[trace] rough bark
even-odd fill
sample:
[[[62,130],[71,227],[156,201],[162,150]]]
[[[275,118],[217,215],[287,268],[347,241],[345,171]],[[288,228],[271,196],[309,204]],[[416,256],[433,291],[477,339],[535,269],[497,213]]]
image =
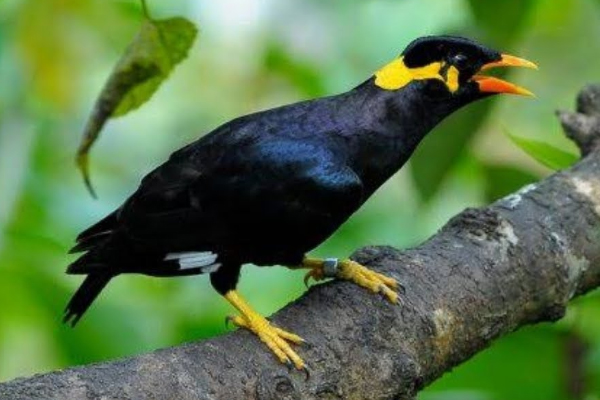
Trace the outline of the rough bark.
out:
[[[418,247],[404,251],[386,247],[369,247],[356,252],[354,259],[398,279],[404,285],[402,306],[394,306],[350,283],[333,282],[317,286],[271,317],[276,324],[299,334],[312,344],[298,349],[312,370],[310,379],[305,380],[304,374],[288,370],[277,362],[256,337],[243,330],[212,339],[161,350],[130,358],[55,372],[0,384],[0,399],[374,399],[413,399],[417,392],[449,370],[488,346],[493,340],[522,326],[543,321],[555,321],[561,317],[569,300],[600,285],[600,86],[589,86],[579,96],[578,113],[558,112],[567,133],[580,147],[584,156],[577,164],[483,208],[466,210],[454,218],[434,236]]]

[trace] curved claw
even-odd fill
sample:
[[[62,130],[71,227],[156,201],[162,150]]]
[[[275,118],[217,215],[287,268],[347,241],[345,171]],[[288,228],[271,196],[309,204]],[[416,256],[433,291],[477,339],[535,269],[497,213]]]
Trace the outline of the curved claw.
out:
[[[304,284],[307,289],[309,288],[309,281],[311,277],[311,272],[313,271],[310,271],[306,273],[303,279]]]
[[[311,278],[317,282],[323,279],[323,269],[321,268],[317,268],[315,267],[308,271],[305,275],[303,280],[305,285],[308,289],[309,286],[308,283]]]
[[[306,365],[301,366],[303,367],[296,369],[299,371],[304,373],[305,377],[305,381],[307,381],[310,379],[311,373],[309,369]],[[287,359],[283,362],[283,364],[287,369],[290,374],[294,369],[295,365],[294,364],[291,360]]]
[[[309,368],[305,365],[302,370],[305,374],[305,381],[308,381],[310,379],[311,373]]]

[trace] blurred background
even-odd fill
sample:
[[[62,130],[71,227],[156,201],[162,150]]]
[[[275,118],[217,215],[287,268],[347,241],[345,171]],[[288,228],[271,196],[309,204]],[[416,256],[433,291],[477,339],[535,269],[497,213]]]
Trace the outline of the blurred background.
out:
[[[172,0],[168,2],[148,0],[153,17],[186,16],[202,30],[189,55],[147,105],[129,115],[109,122],[91,156],[91,172],[100,200],[93,200],[86,191],[73,160],[83,125],[106,78],[141,23],[141,6],[134,0],[0,0],[0,381],[55,369],[135,354],[225,332],[224,317],[233,311],[211,288],[205,276],[169,280],[126,275],[112,281],[75,330],[61,324],[62,309],[81,279],[63,274],[73,256],[66,255],[77,233],[121,204],[143,176],[176,149],[236,116],[286,103],[348,90],[397,55],[409,41],[420,35],[449,33],[470,36],[498,49],[536,61],[541,71],[514,71],[510,79],[536,92],[536,100],[505,96],[477,104],[454,115],[427,138],[409,164],[328,241],[313,252],[317,255],[343,256],[364,245],[385,244],[403,248],[419,244],[465,207],[484,205],[552,172],[533,161],[507,138],[506,132],[543,141],[575,153],[575,147],[564,138],[553,112],[558,108],[573,109],[576,93],[586,83],[600,81],[600,0],[366,0],[358,2],[338,0]],[[418,395],[421,400],[600,399],[600,296],[593,293],[573,303],[562,322],[525,328],[501,340]],[[258,310],[268,315],[304,292],[301,270],[244,268],[240,288]]]

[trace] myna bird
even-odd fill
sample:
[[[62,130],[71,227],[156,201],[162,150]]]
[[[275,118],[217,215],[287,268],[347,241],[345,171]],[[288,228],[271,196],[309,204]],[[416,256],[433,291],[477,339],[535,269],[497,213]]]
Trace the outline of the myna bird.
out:
[[[130,273],[167,277],[209,273],[212,286],[240,312],[230,319],[234,324],[254,332],[283,363],[303,369],[306,365],[290,345],[303,343],[302,338],[273,325],[250,306],[236,290],[241,265],[252,263],[259,266],[279,265],[308,269],[307,276],[319,280],[330,277],[349,280],[396,303],[398,298],[396,281],[350,260],[309,258],[306,254],[330,236],[389,178],[405,164],[421,140],[443,119],[464,105],[500,93],[531,95],[529,91],[497,78],[479,75],[481,71],[497,67],[537,67],[529,61],[500,53],[466,38],[447,36],[433,36],[416,39],[399,56],[361,84],[345,93],[284,106],[236,118],[172,154],[167,161],[144,177],[139,187],[119,208],[79,235],[72,251],[85,253],[68,267],[67,273],[88,275],[67,305],[64,320],[75,325],[108,282],[119,274]]]

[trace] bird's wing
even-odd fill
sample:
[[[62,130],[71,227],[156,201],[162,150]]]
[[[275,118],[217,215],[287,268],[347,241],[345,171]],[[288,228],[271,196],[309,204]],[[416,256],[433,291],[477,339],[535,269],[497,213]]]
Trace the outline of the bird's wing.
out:
[[[260,236],[259,231],[279,235],[285,230],[301,229],[310,225],[314,231],[327,230],[323,239],[362,204],[362,183],[356,174],[320,143],[272,138],[260,140],[214,157],[203,158],[197,154],[180,154],[161,166],[144,179],[140,187],[119,212],[119,219],[130,236],[139,241],[174,250],[186,251],[206,245],[210,249],[249,241],[248,236]],[[319,235],[315,233],[311,235],[316,241]]]

